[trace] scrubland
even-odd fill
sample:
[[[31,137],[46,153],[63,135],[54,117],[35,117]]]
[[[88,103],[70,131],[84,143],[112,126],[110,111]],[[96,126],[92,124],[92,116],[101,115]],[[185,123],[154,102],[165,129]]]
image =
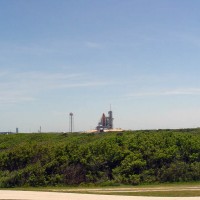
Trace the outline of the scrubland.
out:
[[[181,129],[179,130],[162,130],[126,131],[118,133],[100,133],[96,134],[76,133],[71,134],[69,133],[46,133],[24,134],[0,135],[0,187],[4,188],[19,187],[76,186],[88,187],[99,186],[140,185],[162,183],[185,182],[200,182],[200,129]]]

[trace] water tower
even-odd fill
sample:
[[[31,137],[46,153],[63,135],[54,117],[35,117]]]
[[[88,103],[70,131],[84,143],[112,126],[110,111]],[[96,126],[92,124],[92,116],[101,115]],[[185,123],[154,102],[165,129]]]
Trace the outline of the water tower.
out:
[[[73,113],[71,113],[73,112],[69,113],[69,132],[71,132],[72,134],[74,126],[74,122]]]

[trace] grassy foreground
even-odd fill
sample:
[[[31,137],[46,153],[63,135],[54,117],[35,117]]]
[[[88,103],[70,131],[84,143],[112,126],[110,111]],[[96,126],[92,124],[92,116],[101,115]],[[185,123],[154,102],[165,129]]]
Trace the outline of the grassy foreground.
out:
[[[107,195],[112,195],[133,196],[145,196],[166,197],[200,197],[200,182],[195,182],[193,183],[184,183],[162,184],[155,185],[133,186],[124,186],[124,185],[116,187],[37,187],[13,188],[11,189],[14,190],[37,191],[59,192],[70,193],[92,194]]]

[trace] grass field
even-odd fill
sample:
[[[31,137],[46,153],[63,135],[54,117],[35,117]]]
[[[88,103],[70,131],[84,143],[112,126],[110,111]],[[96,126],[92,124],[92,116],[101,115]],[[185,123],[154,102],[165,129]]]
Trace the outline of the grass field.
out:
[[[45,191],[54,192],[75,193],[88,194],[113,195],[134,196],[146,196],[167,197],[200,197],[200,182],[195,182],[197,183],[183,183],[163,184],[155,185],[133,186],[122,186],[124,185],[117,187],[43,187],[29,188],[31,187],[23,188],[11,188],[14,190]]]

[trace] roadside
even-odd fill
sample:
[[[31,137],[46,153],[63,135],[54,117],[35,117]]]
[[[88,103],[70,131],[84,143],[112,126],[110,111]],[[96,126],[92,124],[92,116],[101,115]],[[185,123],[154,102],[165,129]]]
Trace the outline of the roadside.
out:
[[[106,195],[86,194],[65,193],[51,192],[47,192],[27,191],[22,191],[4,190],[0,190],[0,199],[3,200],[67,200],[65,199],[72,200],[120,200],[168,200],[189,200],[187,199],[194,200],[200,200],[200,197],[157,197],[131,196],[126,196]]]
[[[193,197],[195,196],[200,197],[200,185],[198,186],[173,186],[145,187],[127,187],[123,188],[119,187],[105,188],[83,188],[63,189],[52,189],[48,191],[59,192],[77,193],[90,194],[97,194],[116,195],[135,196],[163,196],[161,197],[167,196],[172,197],[170,196],[179,197]]]
[[[190,183],[162,184],[156,185],[134,186],[123,186],[113,187],[115,186],[109,187],[66,187],[62,186],[58,187],[39,187],[29,188],[31,187],[25,188],[13,188],[7,189],[14,191],[18,190],[23,191],[49,192],[56,193],[54,192],[61,193],[71,193],[88,194],[107,195],[128,196],[142,196],[163,197],[198,197],[200,200],[200,183],[196,182],[198,183]],[[5,189],[1,190],[0,191],[8,191]],[[0,198],[1,200],[1,195]]]

